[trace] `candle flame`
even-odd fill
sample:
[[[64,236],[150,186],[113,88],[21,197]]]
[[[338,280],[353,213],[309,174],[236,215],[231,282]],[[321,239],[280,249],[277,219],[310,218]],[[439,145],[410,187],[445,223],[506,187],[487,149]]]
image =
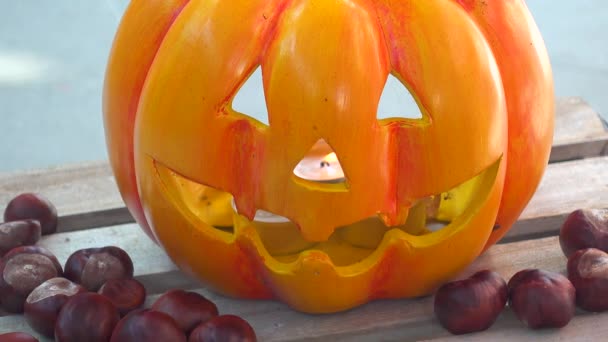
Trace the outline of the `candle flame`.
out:
[[[324,156],[322,161],[329,163],[333,163],[338,162],[338,160],[337,156],[335,152],[332,152]]]

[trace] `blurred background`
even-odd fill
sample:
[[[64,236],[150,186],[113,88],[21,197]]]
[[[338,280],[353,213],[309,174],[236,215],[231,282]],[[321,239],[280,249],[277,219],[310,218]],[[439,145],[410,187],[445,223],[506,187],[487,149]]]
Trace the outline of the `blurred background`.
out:
[[[59,0],[3,0],[0,15],[0,173],[86,161],[107,159],[101,112],[101,95],[106,62],[114,34],[128,0]],[[608,112],[608,0],[527,0],[528,5],[542,33],[551,58],[557,96],[581,96],[606,119]]]

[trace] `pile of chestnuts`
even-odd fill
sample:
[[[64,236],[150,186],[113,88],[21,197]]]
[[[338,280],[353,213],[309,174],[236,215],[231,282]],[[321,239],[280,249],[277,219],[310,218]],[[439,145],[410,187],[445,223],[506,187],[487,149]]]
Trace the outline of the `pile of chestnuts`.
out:
[[[176,289],[165,292],[148,308],[142,308],[146,297],[146,288],[133,277],[134,271],[133,263],[126,251],[114,246],[80,249],[71,254],[63,267],[50,250],[36,244],[43,235],[54,233],[57,229],[57,210],[50,201],[37,194],[28,193],[17,196],[9,202],[4,215],[5,223],[0,224],[0,305],[6,312],[23,314],[26,321],[35,332],[60,342],[79,341],[109,341],[113,342],[136,341],[256,341],[255,332],[248,322],[235,315],[220,315],[215,304],[199,293]],[[0,341],[13,342],[38,341],[34,336],[20,332],[0,334]]]
[[[462,334],[486,330],[494,323],[507,304],[521,322],[531,329],[546,328],[559,328],[568,324],[574,315],[576,307],[592,312],[608,311],[608,209],[580,209],[570,213],[561,228],[559,238],[561,248],[567,258],[567,277],[561,274],[537,269],[525,269],[514,274],[507,283],[500,275],[489,270],[480,271],[466,279],[446,283],[436,291],[434,301],[434,312],[441,325],[453,334]]]

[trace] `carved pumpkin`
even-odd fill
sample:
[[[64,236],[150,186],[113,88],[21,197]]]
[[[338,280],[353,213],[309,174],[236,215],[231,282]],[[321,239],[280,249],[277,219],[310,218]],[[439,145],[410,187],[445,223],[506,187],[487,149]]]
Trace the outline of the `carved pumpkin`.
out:
[[[147,234],[161,245],[177,265],[217,291],[236,297],[282,300],[299,311],[332,312],[347,309],[377,298],[399,298],[425,295],[460,272],[485,249],[506,234],[534,192],[547,163],[553,131],[553,92],[550,65],[539,33],[523,1],[441,0],[190,0],[132,0],[121,23],[109,61],[104,94],[104,116],[110,160],[121,192],[129,209]],[[415,98],[423,117],[377,119],[377,106],[389,74],[398,78]],[[261,67],[269,121],[268,126],[232,109],[232,99],[256,67]],[[293,174],[294,167],[312,150],[323,154],[334,150],[346,177],[345,182],[328,184],[303,179]],[[269,225],[255,222],[261,209],[289,220]],[[429,230],[431,220],[445,222],[443,229]]]

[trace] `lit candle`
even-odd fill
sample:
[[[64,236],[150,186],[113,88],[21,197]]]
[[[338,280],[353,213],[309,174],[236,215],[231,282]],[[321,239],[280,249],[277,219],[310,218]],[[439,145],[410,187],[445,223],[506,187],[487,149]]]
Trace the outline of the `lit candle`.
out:
[[[297,177],[311,181],[325,183],[340,183],[345,181],[344,173],[337,157],[336,153],[332,151],[330,146],[323,140],[318,140],[311,150],[296,166],[293,172]]]
[[[297,226],[287,218],[264,210],[258,209],[251,224],[255,227],[267,251],[273,256],[288,255],[292,255],[311,247],[316,243],[305,240],[300,233]],[[331,148],[325,141],[321,139],[315,143],[307,155],[298,163],[293,172],[298,177],[310,181],[322,183],[339,183],[345,181],[344,173],[336,155]],[[238,215],[235,204],[233,199],[232,204],[232,208],[235,214]]]

